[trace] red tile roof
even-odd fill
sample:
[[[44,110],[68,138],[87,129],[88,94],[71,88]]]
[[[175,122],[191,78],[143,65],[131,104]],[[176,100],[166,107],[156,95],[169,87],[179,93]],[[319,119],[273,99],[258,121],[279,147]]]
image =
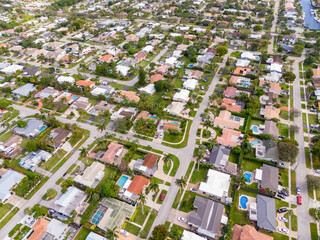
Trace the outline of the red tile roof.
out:
[[[39,240],[41,236],[45,233],[47,229],[47,225],[49,224],[49,221],[44,218],[40,218],[32,228],[33,232],[28,239],[29,240]]]
[[[108,54],[103,56],[98,60],[102,61],[106,61],[110,60],[113,56],[114,55]]]
[[[131,183],[127,189],[130,192],[137,194],[137,195],[141,194],[144,188],[144,186],[148,186],[150,182],[150,180],[142,176],[138,175],[136,175],[133,179]]]
[[[159,158],[157,155],[150,153],[148,153],[145,157],[142,166],[146,166],[147,168],[152,169],[157,162]]]

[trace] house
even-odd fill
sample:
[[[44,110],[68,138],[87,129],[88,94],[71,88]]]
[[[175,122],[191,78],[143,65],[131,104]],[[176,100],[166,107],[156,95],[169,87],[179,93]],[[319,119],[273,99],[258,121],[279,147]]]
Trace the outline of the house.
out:
[[[114,93],[115,92],[115,88],[110,85],[98,85],[100,86],[96,86],[91,92],[92,95],[94,96],[98,96],[100,95],[108,97],[109,96]],[[108,96],[106,96],[107,94]]]
[[[236,67],[240,67],[245,68],[243,67],[248,67],[250,63],[250,60],[240,59],[238,59],[236,63]]]
[[[180,127],[180,123],[176,122],[165,122],[163,126],[163,131],[173,130],[175,131],[179,131]]]
[[[262,108],[260,111],[260,115],[267,119],[280,119],[280,108],[276,108],[276,107],[270,105],[266,105],[264,109]]]
[[[187,89],[188,90],[195,90],[198,85],[198,80],[193,79],[190,79],[186,80],[183,84],[183,88]]]
[[[142,87],[138,90],[141,91],[141,92],[149,95],[153,95],[156,91],[155,86],[154,84],[148,84],[147,86],[143,87]]]
[[[242,108],[240,104],[238,106],[237,101],[237,100],[229,98],[223,98],[222,101],[221,106],[222,110],[224,108],[228,111],[236,112],[240,113],[242,110]]]
[[[132,107],[129,107],[125,108],[121,108],[117,111],[112,114],[110,118],[111,118],[112,122],[113,121],[120,118],[124,118],[126,117],[131,119],[131,118],[137,114],[137,109]]]
[[[170,57],[165,60],[165,64],[169,66],[174,66],[177,62],[177,58],[175,57]]]
[[[78,175],[74,178],[74,182],[75,182],[89,188],[95,188],[102,179],[104,177],[104,173],[105,165],[101,163],[97,162],[93,162],[90,166],[85,169],[82,175]]]
[[[100,230],[104,233],[108,232],[108,229],[119,229],[124,223],[126,219],[131,219],[134,213],[135,213],[136,207],[123,201],[119,200],[115,198],[103,198],[100,202],[100,203],[94,212],[93,217],[98,211],[102,212],[102,215],[99,222],[95,223]],[[92,222],[92,218],[90,221]]]
[[[112,142],[108,145],[108,149],[104,154],[101,159],[101,161],[109,163],[112,163],[115,157],[116,158],[120,158],[122,154],[124,149],[123,145],[113,142]]]
[[[136,60],[140,61],[146,58],[147,57],[147,53],[143,51],[139,51],[141,52],[136,53],[134,57],[135,57]]]
[[[140,101],[140,97],[138,96],[136,92],[132,91],[129,91],[121,90],[120,89],[119,94],[122,96],[132,102],[136,102],[136,103]]]
[[[23,75],[29,77],[36,76],[40,74],[41,72],[38,68],[34,67],[32,68],[27,68],[23,70]]]
[[[139,41],[139,37],[138,37],[134,34],[128,34],[130,35],[126,36],[126,42],[138,42]]]
[[[262,140],[262,142],[261,144],[257,144],[255,148],[255,152],[256,158],[268,161],[271,161],[276,162],[279,158],[277,142],[276,142],[272,140]]]
[[[275,137],[279,137],[279,128],[277,127],[277,123],[273,121],[269,120],[266,120],[264,124],[264,128],[263,132],[264,134],[268,134],[273,136]]]
[[[159,156],[156,155],[151,153],[148,153],[142,161],[142,159],[138,159],[134,164],[133,169],[134,170],[142,172],[145,176],[152,177],[156,171],[157,169],[157,161],[159,160]]]
[[[150,180],[144,177],[139,175],[135,175],[132,181],[131,181],[126,189],[124,189],[124,192],[119,191],[121,198],[127,201],[134,202],[135,202],[138,200],[139,196],[148,186],[150,182]]]
[[[88,111],[91,106],[91,104],[88,100],[87,98],[81,97],[75,101],[72,105],[72,108],[77,109],[81,109],[85,111]]]
[[[248,52],[243,52],[241,55],[241,59],[248,60],[250,61],[253,60],[259,61],[260,58],[256,56],[251,52],[250,52],[246,51]]]
[[[272,237],[257,231],[253,226],[247,225],[241,226],[237,224],[235,224],[233,228],[233,233],[232,240],[273,240],[274,238]]]
[[[268,188],[271,192],[276,193],[277,193],[278,189],[278,183],[279,173],[279,169],[276,167],[265,164],[262,164],[264,165],[260,168],[262,172],[262,177],[260,185],[261,189],[267,190]]]
[[[246,74],[251,72],[251,68],[245,67],[236,67],[235,71],[232,73],[235,75],[246,75]]]
[[[198,81],[201,77],[202,79],[203,73],[203,72],[199,70],[186,69],[185,73],[188,77],[189,78],[198,79]]]
[[[108,63],[112,61],[113,55],[109,54],[103,56],[98,60],[102,62],[107,62]]]
[[[269,70],[272,72],[282,73],[282,69],[283,65],[278,63],[271,63],[271,65],[268,65],[267,68]]]
[[[57,79],[58,83],[61,84],[65,82],[67,83],[74,84],[75,80],[73,77],[59,76]]]
[[[46,232],[47,228],[47,227],[50,222],[43,217],[41,218],[40,218],[32,228],[32,232],[28,239],[29,240],[40,240],[43,234]]]
[[[228,161],[231,150],[220,145],[218,146],[214,146],[211,151],[208,163],[213,164],[214,167],[223,171],[226,171],[231,174],[236,175],[237,173],[237,164],[233,163],[232,163]]]
[[[158,81],[163,79],[164,78],[163,75],[159,74],[155,74],[151,76],[150,79],[150,83],[154,83]]]
[[[221,204],[213,201],[209,199],[198,196],[196,196],[194,200],[193,205],[196,210],[190,213],[188,219],[188,224],[197,230],[196,232],[207,237],[214,240],[219,231],[221,224],[227,224],[228,218],[222,214],[224,214],[224,206]]]
[[[257,225],[258,227],[272,232],[277,231],[276,211],[275,206],[275,199],[273,198],[268,197],[260,195],[257,195]]]
[[[244,123],[244,118],[242,118],[231,115],[231,112],[230,112],[226,110],[222,110],[221,112],[220,110],[219,116],[216,117],[214,121],[214,127],[226,128],[235,129],[239,129],[241,125],[242,127]]]
[[[87,87],[91,88],[95,86],[95,82],[87,80],[83,81],[85,80],[80,80],[75,84],[78,86],[83,88],[87,86]]]
[[[3,203],[9,199],[12,194],[11,190],[18,184],[21,182],[24,177],[24,175],[10,169],[9,170],[5,170],[5,172],[0,178],[0,202]]]
[[[168,65],[160,65],[160,66],[156,68],[156,70],[159,74],[163,74],[163,75],[168,73],[169,67]]]
[[[45,99],[50,98],[50,97],[55,98],[61,94],[62,92],[58,90],[53,88],[54,87],[47,87],[43,89],[35,94],[34,97],[37,98]]]
[[[286,35],[282,37],[282,42],[286,44],[294,45],[296,43],[297,39],[294,35]]]
[[[186,103],[179,102],[175,102],[173,101],[172,103],[167,106],[164,110],[170,114],[175,115],[180,115],[184,108],[185,104]]]
[[[87,236],[85,240],[108,240],[108,239],[94,232],[90,232]]]
[[[65,220],[71,217],[74,211],[75,210],[82,204],[87,197],[86,193],[74,187],[69,187],[66,193],[60,196],[60,198],[55,201],[50,207],[50,209],[49,213],[53,216],[61,220]]]
[[[230,185],[231,179],[229,174],[224,173],[215,170],[209,169],[208,173],[207,174],[207,178],[206,182],[201,182],[198,190],[204,193],[217,198],[220,199],[224,198],[228,196],[228,192]]]
[[[35,85],[30,83],[27,83],[22,86],[12,91],[12,92],[14,96],[19,98],[22,97],[28,97],[30,94],[31,93],[35,91],[36,89]]]
[[[223,128],[222,132],[222,136],[216,138],[217,143],[218,143],[225,146],[234,147],[241,144],[241,139],[242,135],[240,131],[238,131],[226,128]]]
[[[63,239],[67,233],[67,231],[68,225],[64,223],[53,218],[49,223],[45,232],[41,237],[40,240],[50,240]]]
[[[115,105],[110,104],[105,101],[101,101],[98,103],[89,110],[89,113],[94,115],[97,116],[100,114],[98,113],[102,113],[106,111],[112,111],[110,110],[114,109]]]
[[[235,98],[237,92],[237,88],[233,87],[227,87],[225,91],[224,89],[223,95],[226,97],[231,98]]]
[[[280,84],[277,82],[268,82],[262,79],[259,82],[259,86],[263,87],[267,86],[266,87],[270,93],[280,94],[282,91]]]
[[[189,100],[189,95],[190,91],[185,89],[181,89],[183,90],[180,90],[180,92],[175,93],[173,97],[173,101],[186,102],[190,101]]]
[[[184,230],[182,234],[181,240],[207,240],[207,238],[202,237],[190,231]]]
[[[15,134],[29,138],[33,138],[40,134],[46,127],[43,121],[35,119],[30,119],[32,120],[29,120],[26,126],[22,128],[18,127],[18,126],[13,129],[13,133]]]
[[[38,166],[38,164],[42,161],[47,161],[50,157],[51,159],[52,154],[43,150],[39,150],[36,152],[31,151],[28,155],[24,157],[19,161],[19,165],[24,168],[31,171],[35,171],[35,170]]]
[[[56,149],[60,148],[64,143],[66,138],[70,137],[72,133],[71,131],[61,128],[57,128],[53,129],[48,137],[47,144],[50,146],[55,148]]]
[[[22,137],[18,135],[12,135],[10,138],[3,142],[0,142],[0,150],[4,156],[10,157],[21,151],[22,151],[22,147],[21,149],[18,145],[22,142]]]

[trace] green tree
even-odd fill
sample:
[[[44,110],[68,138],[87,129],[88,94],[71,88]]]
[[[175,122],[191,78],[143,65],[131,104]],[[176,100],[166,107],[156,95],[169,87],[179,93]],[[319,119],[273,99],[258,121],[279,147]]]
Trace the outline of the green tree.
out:
[[[23,128],[27,125],[27,122],[22,120],[18,120],[16,123],[18,127]]]
[[[219,56],[223,56],[227,54],[228,53],[228,49],[224,47],[221,46],[216,48],[216,52]]]
[[[139,73],[139,79],[138,83],[141,87],[142,86],[146,85],[146,74],[143,68],[141,67],[140,66]]]
[[[114,240],[118,239],[117,230],[116,232],[116,227],[112,229],[108,229],[107,234],[106,232],[106,237],[110,240]]]
[[[282,75],[283,79],[287,82],[293,82],[295,80],[296,76],[293,72],[287,72]]]
[[[98,131],[102,132],[106,130],[107,126],[105,123],[100,123],[100,125],[99,123],[97,127]]]
[[[187,183],[185,177],[182,176],[180,179],[176,179],[175,184],[179,187],[181,191],[186,187]]]
[[[4,98],[0,100],[0,109],[5,109],[10,105],[12,104],[12,101],[8,100]]]
[[[155,226],[154,230],[152,232],[152,237],[149,239],[154,240],[164,240],[166,239],[168,235],[168,231],[165,225],[157,225],[159,226]]]
[[[168,154],[169,155],[165,155],[163,158],[163,160],[166,165],[167,167],[168,165],[168,163],[172,161],[172,159],[170,155]]]
[[[146,202],[146,196],[142,193],[140,193],[139,196],[138,200],[141,206],[142,210],[142,214],[144,214],[144,205]]]
[[[101,195],[108,198],[112,197],[116,197],[118,193],[119,189],[119,187],[114,181],[110,181],[108,182],[102,186],[101,193]]]
[[[254,31],[261,31],[263,28],[263,26],[259,25],[255,25],[254,27]]]
[[[279,159],[282,161],[288,162],[292,164],[294,164],[296,160],[297,154],[298,156],[298,151],[299,151],[296,145],[290,142],[280,142],[278,145]]]

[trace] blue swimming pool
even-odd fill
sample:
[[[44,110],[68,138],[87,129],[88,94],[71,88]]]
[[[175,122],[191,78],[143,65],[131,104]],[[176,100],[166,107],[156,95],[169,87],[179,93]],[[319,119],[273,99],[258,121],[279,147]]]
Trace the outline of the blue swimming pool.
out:
[[[260,132],[260,131],[257,125],[253,125],[252,124],[251,129],[254,134],[259,134]]]
[[[179,124],[179,122],[176,122],[174,121],[170,123],[176,124]]]
[[[72,96],[72,99],[75,100],[79,97],[77,96]]]
[[[46,126],[42,126],[39,131],[42,132],[45,128],[46,130]]]
[[[104,96],[107,98],[111,97],[107,94]]]
[[[149,118],[155,119],[159,119],[157,117],[150,115]]]
[[[248,87],[251,85],[248,83],[242,83],[243,86]]]
[[[247,205],[246,205],[248,201],[248,198],[245,196],[241,196],[240,200],[240,204],[242,209],[247,209]]]
[[[193,68],[194,65],[193,64],[189,64],[188,66],[189,68]]]
[[[101,210],[97,210],[97,211],[93,217],[91,221],[92,223],[97,225],[97,223],[98,225],[100,221],[104,214],[105,213]]]
[[[130,179],[126,176],[122,175],[118,182],[117,183],[118,186],[123,187],[128,179]]]
[[[258,144],[261,144],[261,141],[257,139],[255,139],[250,142],[250,143],[252,147]]]
[[[245,180],[246,178],[246,182],[250,183],[251,181],[251,176],[252,174],[248,172],[245,172],[244,175]]]

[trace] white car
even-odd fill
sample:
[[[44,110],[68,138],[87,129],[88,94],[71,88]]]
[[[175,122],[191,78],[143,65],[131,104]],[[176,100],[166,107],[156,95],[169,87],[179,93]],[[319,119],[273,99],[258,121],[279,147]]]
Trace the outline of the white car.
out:
[[[122,229],[120,230],[120,234],[121,234],[127,237],[129,236],[129,234],[126,230]]]
[[[289,233],[289,230],[287,229],[282,228],[278,228],[278,231],[282,233],[287,234]]]
[[[211,130],[210,136],[213,137],[214,135],[214,134]]]
[[[197,191],[198,190],[194,188],[190,188],[190,192],[191,191],[196,193]]]
[[[284,222],[288,222],[288,219],[283,217],[279,217],[279,220]]]
[[[186,219],[182,217],[178,217],[178,220],[184,223],[188,222],[187,221]]]
[[[316,169],[315,172],[316,173],[320,174],[320,169]]]
[[[278,163],[278,166],[282,167],[286,167],[286,164],[284,163],[280,163],[282,162]]]

